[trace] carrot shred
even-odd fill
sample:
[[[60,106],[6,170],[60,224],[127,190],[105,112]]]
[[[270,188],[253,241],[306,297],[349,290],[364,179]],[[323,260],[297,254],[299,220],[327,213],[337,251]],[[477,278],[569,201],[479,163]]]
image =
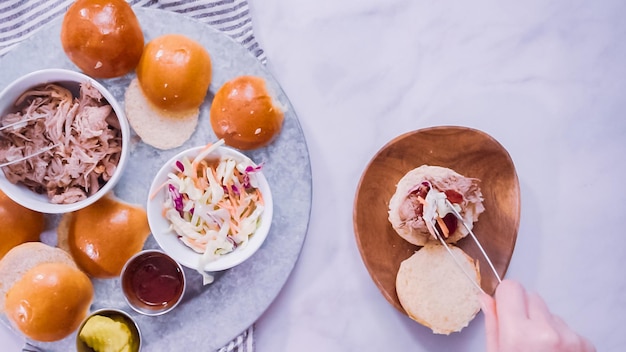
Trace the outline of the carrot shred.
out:
[[[445,238],[448,238],[449,236],[449,230],[441,217],[437,217],[436,220],[440,227],[442,231]]]

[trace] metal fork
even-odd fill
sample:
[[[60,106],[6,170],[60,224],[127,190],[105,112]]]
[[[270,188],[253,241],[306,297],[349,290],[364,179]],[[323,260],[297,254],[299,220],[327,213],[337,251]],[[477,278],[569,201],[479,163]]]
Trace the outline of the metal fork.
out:
[[[455,209],[450,201],[446,199],[446,203],[456,217],[468,231],[471,237],[477,245],[499,283],[502,281],[498,273],[489,257],[473,232],[465,222],[459,212]],[[448,252],[455,262],[465,275],[472,283],[477,288],[484,293],[486,293],[482,288],[479,283],[477,283],[470,273],[467,272],[463,266],[452,252],[449,247],[445,240],[441,234],[437,229],[435,225],[436,220],[433,219],[432,226],[428,227],[432,230],[434,236],[438,239]]]
[[[52,145],[41,149],[29,155],[7,162],[0,164],[0,168],[14,164],[30,158],[48,151],[53,149],[59,146],[61,146],[61,142],[56,144]]]
[[[489,257],[475,235],[471,229],[466,223],[460,214],[453,206],[451,202],[446,198],[446,203],[451,209],[453,213],[462,224],[468,231],[470,235],[480,250],[483,256],[486,260],[494,275],[500,284],[502,280]]]

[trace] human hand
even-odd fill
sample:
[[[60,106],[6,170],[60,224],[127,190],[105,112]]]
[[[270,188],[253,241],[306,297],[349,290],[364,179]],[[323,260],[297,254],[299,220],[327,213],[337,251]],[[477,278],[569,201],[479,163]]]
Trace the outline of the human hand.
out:
[[[520,352],[524,351],[541,352],[594,352],[595,348],[589,341],[572,330],[567,325],[561,318],[551,313],[542,298],[537,293],[527,293],[523,286],[517,282],[509,280],[503,280],[496,290],[495,299],[485,294],[481,294],[481,304],[485,317],[487,352]]]

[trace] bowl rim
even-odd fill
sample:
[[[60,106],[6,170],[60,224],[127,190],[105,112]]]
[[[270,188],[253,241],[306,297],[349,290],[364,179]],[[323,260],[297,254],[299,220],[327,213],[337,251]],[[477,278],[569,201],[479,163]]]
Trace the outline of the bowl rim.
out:
[[[123,108],[120,103],[107,88],[95,79],[81,72],[59,68],[47,68],[29,72],[14,80],[0,92],[0,104],[6,100],[6,105],[0,107],[0,109],[7,107],[20,95],[28,89],[47,83],[70,82],[82,83],[88,82],[100,92],[115,112],[120,125],[122,142],[122,149],[116,169],[111,178],[92,196],[80,201],[69,204],[51,204],[45,194],[37,194],[20,184],[12,184],[0,170],[0,189],[10,198],[17,203],[31,210],[49,214],[57,214],[75,211],[91,205],[114,188],[122,176],[125,167],[129,158],[130,148],[130,127]],[[31,192],[33,196],[23,196],[26,191]],[[2,109],[0,114],[4,114],[6,110]]]
[[[150,228],[153,236],[160,247],[173,258],[187,268],[199,270],[197,263],[201,255],[195,252],[180,241],[174,233],[168,230],[170,224],[162,215],[162,207],[161,202],[164,196],[158,189],[166,181],[168,172],[172,170],[175,162],[185,156],[191,157],[196,155],[207,146],[194,146],[186,149],[178,153],[166,161],[155,175],[151,184],[146,208]],[[273,217],[273,201],[271,189],[262,170],[256,174],[265,204],[265,208],[261,217],[261,223],[245,247],[239,248],[230,253],[226,254],[214,261],[207,263],[203,268],[205,272],[217,272],[232,268],[242,263],[254,255],[262,245],[269,234]],[[258,165],[249,157],[236,149],[222,145],[208,155],[227,153],[250,161],[254,165]],[[172,246],[178,247],[178,251],[172,251]]]
[[[92,351],[84,342],[80,340],[79,334],[88,320],[92,317],[98,315],[102,315],[107,317],[111,317],[111,315],[118,315],[123,317],[127,321],[131,322],[133,326],[128,326],[132,333],[136,333],[138,340],[138,346],[137,351],[141,351],[142,348],[143,338],[141,330],[139,324],[135,318],[131,316],[131,314],[123,310],[118,308],[108,307],[103,307],[90,312],[87,315],[82,321],[76,330],[75,337],[75,342],[77,351],[85,350]],[[109,314],[102,314],[107,313]]]

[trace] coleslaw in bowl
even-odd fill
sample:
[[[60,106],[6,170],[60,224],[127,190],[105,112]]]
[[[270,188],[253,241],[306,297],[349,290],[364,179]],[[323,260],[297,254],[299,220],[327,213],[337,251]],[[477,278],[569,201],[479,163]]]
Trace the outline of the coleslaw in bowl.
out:
[[[147,206],[148,220],[152,233],[160,247],[182,265],[199,271],[205,277],[205,284],[212,281],[209,273],[229,269],[243,262],[254,254],[261,246],[268,234],[273,216],[273,203],[269,185],[262,172],[262,167],[237,150],[223,146],[223,139],[205,146],[194,147],[181,152],[166,162],[156,175],[151,186]]]

